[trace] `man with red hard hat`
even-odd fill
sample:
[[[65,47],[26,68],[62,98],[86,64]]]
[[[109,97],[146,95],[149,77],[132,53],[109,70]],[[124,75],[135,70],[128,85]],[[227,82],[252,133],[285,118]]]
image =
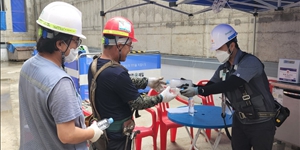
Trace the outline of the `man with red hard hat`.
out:
[[[127,124],[133,124],[128,122],[132,121],[132,115],[134,110],[140,110],[152,107],[161,102],[169,102],[177,96],[170,92],[170,86],[163,90],[165,82],[162,81],[162,77],[158,78],[154,77],[150,78],[142,77],[144,78],[132,78],[130,77],[126,68],[118,63],[122,61],[125,61],[128,54],[133,48],[132,43],[137,41],[134,36],[134,30],[132,22],[123,17],[114,17],[108,20],[103,30],[103,40],[104,48],[101,56],[97,60],[97,71],[106,64],[110,62],[113,62],[118,65],[108,67],[101,72],[95,80],[97,85],[95,93],[95,106],[101,118],[113,118],[114,122],[106,129],[106,133],[102,137],[107,134],[108,141],[107,146],[107,150],[122,150],[131,148],[131,140],[125,133],[126,128],[128,128]],[[141,96],[137,89],[145,89],[148,86],[161,93],[156,96]],[[91,65],[88,73],[89,85],[89,89],[91,92],[91,85],[93,77],[92,69],[93,65]]]

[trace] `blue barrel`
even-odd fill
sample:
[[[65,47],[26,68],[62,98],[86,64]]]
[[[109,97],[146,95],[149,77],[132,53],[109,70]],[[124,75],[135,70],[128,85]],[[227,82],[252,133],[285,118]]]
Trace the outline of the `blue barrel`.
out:
[[[68,74],[70,75],[75,85],[75,87],[78,93],[80,92],[79,85],[79,79],[78,66],[78,62],[76,59],[75,61],[68,63],[66,61],[65,65],[65,69],[67,73]]]
[[[32,53],[32,56],[35,56],[38,52],[35,48]]]
[[[80,89],[79,89],[82,100],[87,100],[89,99],[88,82],[88,70],[91,63],[93,59],[88,57],[85,56],[87,55],[84,55],[82,56],[78,59],[79,63],[79,83]]]

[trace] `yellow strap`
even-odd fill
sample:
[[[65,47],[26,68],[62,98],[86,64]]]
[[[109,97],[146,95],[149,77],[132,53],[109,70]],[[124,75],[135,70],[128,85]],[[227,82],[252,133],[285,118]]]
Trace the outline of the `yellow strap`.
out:
[[[109,30],[105,29],[104,31],[103,29],[103,34],[111,34],[123,36],[127,36],[128,38],[129,34],[129,33],[121,31],[113,30]]]
[[[51,29],[53,29],[64,32],[65,33],[71,34],[75,34],[76,33],[76,29],[72,28],[70,28],[62,26],[48,22],[40,18],[38,19],[38,23],[39,23]]]

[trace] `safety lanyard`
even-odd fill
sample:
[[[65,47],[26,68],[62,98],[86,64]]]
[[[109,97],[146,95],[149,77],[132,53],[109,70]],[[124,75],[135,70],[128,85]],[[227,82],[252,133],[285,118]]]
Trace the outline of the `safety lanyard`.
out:
[[[231,136],[228,129],[225,118],[226,116],[225,110],[227,105],[228,105],[230,104],[226,103],[226,97],[225,93],[222,93],[222,102],[221,107],[222,105],[222,110],[221,117],[223,118],[224,124],[224,128],[227,136],[231,141]],[[227,67],[224,66],[223,70],[221,72],[220,70],[221,76],[222,81],[225,81],[226,79],[226,77],[227,73],[231,72],[232,70],[229,71],[227,68]],[[242,56],[241,57],[238,62],[238,64],[247,53],[243,52]],[[248,95],[249,101],[251,105],[250,98],[250,97],[245,90],[244,91],[246,92],[243,92],[247,94],[244,95]],[[237,69],[236,67],[238,66],[234,66],[233,68]],[[247,96],[245,96],[245,99],[247,99]],[[230,108],[229,105],[228,108]]]
[[[222,102],[221,107],[222,105],[222,117],[225,118],[226,113],[225,115],[226,103],[226,98],[225,93],[222,93],[221,96]],[[222,81],[225,81],[226,79],[226,75],[228,71],[225,66],[222,72]]]
[[[227,136],[231,141],[231,136],[229,132],[228,127],[226,123],[225,116],[226,118],[225,108],[226,110],[226,104],[227,106],[226,102],[226,98],[225,93],[222,93],[221,100],[222,98],[222,105],[221,103],[222,109],[221,117],[223,118],[224,124],[224,128]],[[226,79],[226,75],[228,71],[226,67],[225,66],[222,72],[222,81],[225,81]]]

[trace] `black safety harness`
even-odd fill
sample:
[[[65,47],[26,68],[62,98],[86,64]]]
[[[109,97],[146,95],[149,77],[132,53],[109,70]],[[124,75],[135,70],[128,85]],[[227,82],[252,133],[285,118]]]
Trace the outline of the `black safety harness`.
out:
[[[276,113],[277,112],[257,112],[254,108],[251,101],[251,97],[248,93],[245,87],[246,86],[248,86],[247,83],[238,87],[239,90],[242,94],[242,98],[240,99],[244,102],[245,106],[241,109],[246,110],[242,112],[240,111],[234,112],[237,113],[241,120],[242,119],[247,119],[245,118],[252,119],[257,119],[263,117],[275,117]],[[226,99],[225,93],[222,93],[222,111],[221,115],[223,119],[224,122],[226,135],[227,135],[230,140],[231,138],[231,136],[228,130],[228,127],[226,123],[225,117],[226,117],[225,109],[226,105],[229,109],[231,105]],[[222,81],[225,81],[226,79],[226,74],[228,73],[228,69],[225,64],[222,73]],[[249,54],[245,52],[244,51],[238,62],[238,65],[240,62],[244,57],[245,56]],[[246,88],[251,91],[249,92],[252,93],[251,88]]]

